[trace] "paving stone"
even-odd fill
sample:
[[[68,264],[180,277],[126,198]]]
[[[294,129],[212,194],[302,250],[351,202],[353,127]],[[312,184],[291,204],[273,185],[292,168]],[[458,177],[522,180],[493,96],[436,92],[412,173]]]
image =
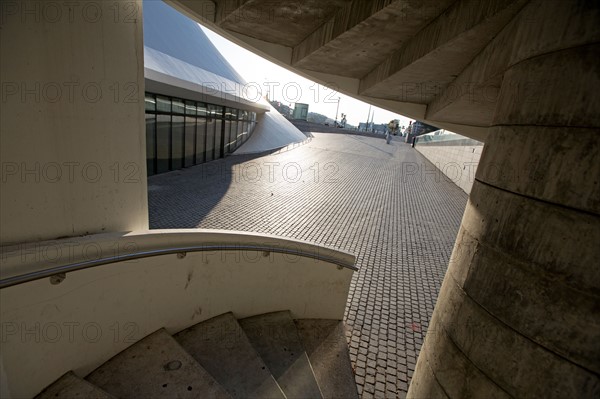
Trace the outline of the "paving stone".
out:
[[[350,358],[356,370],[359,357],[366,373],[364,386],[357,378],[358,391],[363,398],[375,393],[375,378],[382,373],[388,390],[387,369],[367,367],[365,360],[387,359],[387,366],[397,366],[396,392],[400,398],[405,396],[447,266],[468,196],[452,183],[431,172],[433,165],[414,149],[397,138],[388,146],[383,139],[351,135],[314,133],[314,138],[308,143],[291,150],[264,156],[234,156],[190,168],[149,177],[150,228],[214,228],[266,233],[308,241],[355,253],[359,270],[354,274],[349,293],[345,317],[350,345]]]
[[[399,397],[398,396],[395,391],[391,391],[387,390],[385,394],[386,399],[395,398]]]

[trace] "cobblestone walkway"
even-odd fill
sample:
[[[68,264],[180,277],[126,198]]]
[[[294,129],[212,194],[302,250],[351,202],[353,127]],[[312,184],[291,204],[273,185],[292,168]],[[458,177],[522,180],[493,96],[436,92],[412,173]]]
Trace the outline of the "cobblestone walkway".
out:
[[[266,233],[314,242],[356,254],[359,271],[354,274],[346,310],[347,335],[359,393],[364,398],[373,396],[391,398],[405,396],[445,272],[468,196],[444,177],[412,147],[397,140],[386,146],[384,139],[336,134],[316,134],[311,142],[291,150],[260,157],[236,156],[191,168],[151,177],[149,183],[150,221],[152,228],[207,228],[230,229]]]

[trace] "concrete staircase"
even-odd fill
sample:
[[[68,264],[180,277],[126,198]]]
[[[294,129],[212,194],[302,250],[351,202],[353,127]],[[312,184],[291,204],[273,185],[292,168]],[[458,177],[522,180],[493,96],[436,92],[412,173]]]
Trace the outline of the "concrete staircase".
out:
[[[236,320],[232,313],[226,313],[192,326],[172,336],[163,328],[147,336],[107,361],[83,379],[69,371],[39,394],[36,398],[149,398],[166,397],[189,398],[358,398],[342,322],[334,320],[294,320],[288,310]]]

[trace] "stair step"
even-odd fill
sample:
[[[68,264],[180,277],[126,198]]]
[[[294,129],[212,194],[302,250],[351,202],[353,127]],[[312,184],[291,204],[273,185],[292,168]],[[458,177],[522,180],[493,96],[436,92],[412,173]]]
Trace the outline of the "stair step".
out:
[[[36,399],[54,399],[58,398],[71,399],[85,399],[89,398],[104,399],[116,399],[115,397],[89,382],[82,379],[77,376],[72,372],[68,372],[61,377],[52,384],[43,390],[40,394],[36,396]]]
[[[130,398],[151,398],[166,397],[189,398],[230,398],[226,390],[184,350],[171,335],[162,329],[150,335],[113,357],[87,376],[87,380],[114,395],[123,399]]]
[[[173,336],[185,350],[197,361],[235,398],[285,398],[283,392],[270,372],[251,344],[232,313],[226,313],[195,325]]]
[[[287,398],[322,398],[321,391],[313,373],[310,362],[302,344],[294,323],[289,311],[281,311],[238,320],[252,345],[261,357],[281,387]]]
[[[325,398],[358,398],[354,373],[353,372],[346,340],[343,322],[334,320],[303,319],[295,321],[298,333],[301,339],[314,371],[315,376]]]

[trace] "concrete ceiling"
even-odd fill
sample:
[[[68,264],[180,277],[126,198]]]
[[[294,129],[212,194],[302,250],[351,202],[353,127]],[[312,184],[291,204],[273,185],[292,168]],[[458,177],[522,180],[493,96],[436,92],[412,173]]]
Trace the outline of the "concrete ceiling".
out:
[[[385,109],[484,141],[494,115],[495,101],[502,79],[502,71],[488,77],[485,72],[494,61],[494,51],[483,51],[490,47],[498,49],[498,43],[491,43],[529,1],[523,0],[320,0],[294,1],[271,0],[167,0],[167,2],[194,19],[244,47],[303,76],[336,89],[343,93]],[[473,95],[479,94],[479,102]]]

